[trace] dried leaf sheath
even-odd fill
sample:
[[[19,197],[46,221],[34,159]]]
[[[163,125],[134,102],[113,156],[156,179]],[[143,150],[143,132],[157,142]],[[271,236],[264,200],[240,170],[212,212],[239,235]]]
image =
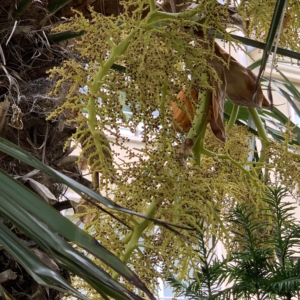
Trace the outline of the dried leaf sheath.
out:
[[[226,138],[225,134],[225,130],[223,122],[224,104],[225,99],[223,83],[219,86],[217,82],[211,77],[211,84],[215,89],[212,95],[209,113],[208,120],[210,124],[212,130],[216,137],[224,142]],[[173,117],[176,123],[175,124],[177,131],[185,133],[188,133],[191,127],[192,121],[193,120],[196,108],[194,104],[198,102],[198,92],[194,89],[190,92],[193,99],[192,102],[186,95],[184,91],[180,92],[177,97],[184,103],[184,107],[179,107],[176,102],[172,102]]]
[[[269,101],[265,98],[260,85],[257,92],[256,97],[254,97],[255,88],[256,80],[256,75],[250,70],[246,68],[239,63],[230,55],[225,51],[217,44],[215,44],[215,53],[222,59],[220,60],[213,59],[212,64],[218,75],[222,81],[222,77],[219,70],[223,69],[225,73],[226,85],[226,95],[234,104],[247,107],[254,107],[256,108],[269,107],[270,105]],[[229,61],[229,66],[227,69],[224,63]]]
[[[193,119],[196,108],[195,106],[198,101],[198,92],[194,89],[191,90],[191,95],[194,101],[190,101],[190,99],[186,96],[187,92],[185,91],[180,91],[178,95],[177,96],[183,103],[183,107],[179,107],[176,102],[172,102],[173,117],[176,122],[177,126],[176,127],[178,131],[186,133],[190,130],[191,126],[191,122]]]
[[[225,130],[223,122],[223,118],[225,102],[225,96],[227,96],[234,104],[242,106],[258,108],[266,107],[270,106],[269,101],[265,98],[260,85],[255,95],[256,77],[254,73],[240,64],[217,44],[215,44],[215,54],[221,59],[213,58],[210,63],[218,76],[219,80],[218,82],[212,74],[210,74],[210,83],[213,89],[210,108],[209,121],[213,132],[218,139],[224,141],[226,140]],[[196,108],[196,104],[193,105],[187,96],[185,91],[181,91],[177,97],[183,102],[184,106],[183,108],[175,102],[172,103],[173,117],[177,125],[177,131],[187,133],[190,129]],[[196,90],[192,90],[191,95],[194,101],[193,102],[198,103],[198,94]],[[227,69],[226,64],[229,60],[229,66]]]
[[[215,69],[219,76],[220,82],[217,82],[215,78],[210,74],[210,83],[214,90],[211,94],[211,103],[209,112],[209,116],[208,120],[210,123],[211,128],[214,134],[219,140],[224,141],[226,140],[226,136],[225,129],[223,121],[224,114],[226,83],[225,72],[218,65]]]

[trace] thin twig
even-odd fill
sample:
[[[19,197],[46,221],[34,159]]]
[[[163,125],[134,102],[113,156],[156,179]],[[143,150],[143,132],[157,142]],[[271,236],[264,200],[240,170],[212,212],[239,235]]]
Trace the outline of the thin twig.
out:
[[[45,138],[42,146],[43,146],[42,158],[42,162],[45,163],[45,159],[46,145],[47,137],[48,139],[49,125],[47,121],[46,123],[46,129]]]
[[[14,25],[11,32],[9,37],[8,38],[6,42],[6,46],[7,46],[15,30],[17,25],[17,20],[16,22],[15,20]]]
[[[170,0],[170,4],[172,13],[176,13],[177,12],[176,5],[176,1],[174,0]]]
[[[1,59],[3,63],[3,65],[6,65],[6,61],[4,53],[2,48],[0,44],[0,53]]]

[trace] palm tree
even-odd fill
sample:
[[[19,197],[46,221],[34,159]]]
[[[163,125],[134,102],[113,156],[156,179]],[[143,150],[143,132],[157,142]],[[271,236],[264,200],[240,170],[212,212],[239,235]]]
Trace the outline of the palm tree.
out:
[[[86,187],[98,188],[82,177],[75,162],[77,158],[67,157],[73,149],[68,143],[67,151],[63,152],[64,145],[76,131],[76,125],[68,122],[78,114],[78,110],[65,110],[61,116],[46,122],[46,119],[56,108],[65,102],[66,92],[69,87],[67,82],[62,86],[58,98],[48,94],[56,80],[46,79],[46,70],[60,65],[62,61],[71,58],[77,61],[82,60],[77,51],[72,51],[73,43],[70,39],[85,34],[84,30],[77,32],[66,31],[52,34],[51,29],[75,14],[69,9],[72,5],[87,18],[93,18],[86,4],[93,4],[96,12],[106,15],[120,15],[123,11],[123,6],[117,1],[69,1],[65,0],[39,1],[22,0],[15,3],[10,1],[2,1],[1,6],[0,18],[2,26],[0,50],[2,79],[0,89],[1,95],[0,111],[1,161],[1,213],[3,218],[1,243],[4,247],[3,254],[10,259],[8,264],[3,263],[1,271],[5,272],[2,295],[9,294],[18,299],[30,296],[45,298],[47,293],[39,284],[64,291],[68,290],[80,297],[85,298],[69,286],[69,274],[75,274],[83,278],[104,298],[108,295],[120,299],[140,299],[121,285],[79,252],[68,245],[67,241],[74,242],[100,259],[116,272],[142,290],[151,298],[154,298],[135,274],[113,255],[61,216],[58,211],[72,206],[68,199],[62,203],[57,200],[64,192],[66,186],[70,187],[95,205],[91,198],[101,203],[98,208],[107,212],[106,207],[128,213],[133,213]],[[163,16],[171,16],[164,13],[179,13],[187,8],[185,1],[169,1],[145,2],[142,18],[152,10],[159,9]],[[262,61],[263,70],[274,39],[281,11],[274,16],[269,36],[265,44],[233,36],[246,43],[267,49]],[[231,23],[242,26],[234,8],[227,9]],[[277,52],[299,58],[299,54],[279,48]],[[124,67],[114,64],[110,67],[124,72]],[[26,270],[26,286],[21,284],[22,275]],[[50,299],[62,296],[51,290]],[[239,119],[239,114],[232,118],[227,115],[233,123]],[[23,268],[12,268],[16,261],[21,264]],[[127,11],[134,16],[136,5]],[[66,279],[56,276],[60,272]],[[160,222],[169,229],[174,228]],[[49,203],[42,202],[40,196]],[[286,1],[277,1],[281,5]]]

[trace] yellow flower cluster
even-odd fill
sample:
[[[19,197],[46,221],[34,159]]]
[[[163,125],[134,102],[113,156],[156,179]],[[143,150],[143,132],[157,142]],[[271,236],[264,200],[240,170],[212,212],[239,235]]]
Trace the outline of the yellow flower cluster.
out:
[[[208,128],[204,140],[206,149],[201,157],[201,163],[196,164],[192,157],[183,157],[181,146],[186,138],[175,131],[172,117],[171,102],[176,101],[176,95],[184,86],[189,91],[195,87],[204,90],[212,90],[204,74],[214,74],[209,63],[214,56],[208,30],[212,28],[226,36],[226,28],[221,26],[227,13],[226,6],[222,12],[219,6],[213,9],[217,1],[209,0],[199,4],[195,11],[206,17],[202,21],[203,39],[196,39],[191,32],[199,25],[190,19],[191,12],[174,15],[151,11],[145,18],[141,17],[148,1],[130,1],[125,2],[125,12],[116,17],[106,17],[92,12],[92,19],[87,20],[79,14],[69,24],[60,26],[57,30],[85,31],[84,35],[76,41],[74,60],[64,62],[63,66],[52,70],[50,75],[58,78],[55,92],[59,92],[62,85],[67,83],[69,90],[65,102],[51,117],[70,112],[72,116],[65,121],[75,124],[78,129],[73,138],[82,144],[83,151],[80,159],[86,159],[93,173],[100,174],[100,189],[111,195],[117,204],[156,219],[184,227],[197,227],[201,218],[210,226],[206,236],[213,234],[226,243],[230,240],[223,217],[237,202],[245,202],[259,207],[262,192],[268,183],[262,175],[266,169],[274,173],[276,179],[292,189],[297,188],[298,158],[286,151],[284,144],[274,143],[265,148],[265,160],[254,164],[248,160],[249,153],[256,154],[250,146],[251,135],[246,126],[234,126],[227,134],[227,143],[219,142]],[[127,263],[149,287],[155,293],[159,277],[166,277],[170,271],[181,278],[187,278],[190,268],[197,265],[196,240],[188,229],[175,228],[181,235],[164,227],[159,227],[149,220],[118,213],[117,219],[99,210],[89,208],[79,216],[92,215],[84,228],[103,245]],[[126,146],[127,139],[121,135],[120,128],[126,128],[134,132],[139,123],[143,124],[143,149],[138,151]],[[114,137],[110,143],[120,147],[126,151],[126,159],[121,163],[115,160],[118,154],[112,151],[105,136],[105,131]],[[124,104],[131,107],[132,117],[128,118],[123,114],[120,93],[125,95]],[[126,68],[125,72],[117,71],[115,63]],[[89,296],[94,299],[100,298],[89,289]],[[254,15],[252,7],[249,3],[249,11],[242,13]],[[74,284],[87,290],[77,279]],[[83,109],[87,110],[88,116],[82,114]],[[119,277],[111,271],[114,279]]]
[[[266,34],[269,30],[276,3],[276,0],[243,0],[241,1],[236,1],[237,11],[242,18],[244,22],[244,28],[246,33],[250,38],[254,38],[259,41],[266,42]],[[300,48],[298,41],[299,37],[299,33],[300,21],[298,15],[300,8],[300,1],[287,1],[286,8],[284,16],[282,29],[280,33],[280,37],[279,46],[283,48],[290,49],[299,52]]]

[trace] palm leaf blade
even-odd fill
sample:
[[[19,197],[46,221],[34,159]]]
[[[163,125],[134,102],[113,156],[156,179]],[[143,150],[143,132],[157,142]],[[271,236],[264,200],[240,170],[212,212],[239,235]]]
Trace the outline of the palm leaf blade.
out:
[[[138,277],[115,256],[85,232],[78,228],[70,221],[61,215],[53,208],[22,185],[8,176],[4,172],[0,171],[0,179],[2,183],[0,186],[1,195],[6,195],[19,205],[36,216],[68,240],[73,242],[85,249],[97,257],[121,275],[146,293],[149,293],[148,290]]]
[[[70,0],[54,0],[50,2],[47,8],[49,12],[49,13],[53,14],[54,13],[64,6],[70,2],[72,1]]]
[[[261,66],[259,72],[257,79],[257,83],[258,83],[262,74],[265,69],[269,55],[271,51],[274,41],[278,27],[280,23],[285,6],[287,1],[285,0],[277,0],[272,19],[265,46],[262,58]],[[276,49],[277,53],[279,52]]]
[[[1,231],[0,242],[4,249],[8,251],[27,271],[39,284],[53,288],[59,290],[63,292],[71,291],[81,299],[89,299],[78,292],[67,283],[64,278],[63,278],[48,267],[24,245],[18,241],[17,237],[2,223],[0,221],[0,227]],[[56,283],[57,285],[52,284]]]
[[[12,199],[3,195],[2,201],[0,208],[3,214],[14,224],[24,232],[42,249],[53,257],[57,258],[60,265],[61,265],[66,269],[79,276],[93,286],[99,293],[105,291],[107,295],[120,299],[129,299],[125,294],[132,294],[118,283],[113,280],[109,275],[76,250],[63,239],[60,238],[57,234],[52,231],[42,222],[37,218],[28,212],[21,206],[16,205]],[[142,299],[134,295],[133,294],[131,298]]]

